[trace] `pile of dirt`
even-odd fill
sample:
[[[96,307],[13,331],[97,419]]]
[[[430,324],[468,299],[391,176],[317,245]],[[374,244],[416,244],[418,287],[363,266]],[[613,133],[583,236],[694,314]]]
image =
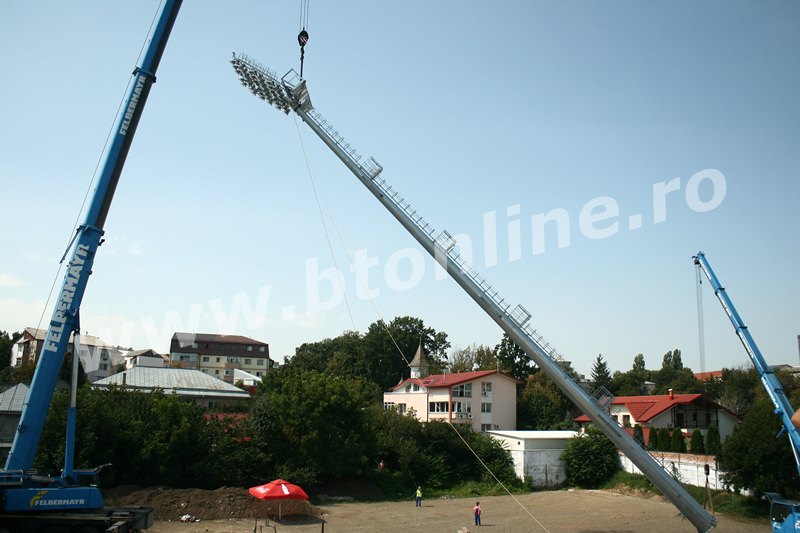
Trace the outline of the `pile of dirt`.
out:
[[[164,521],[178,521],[182,516],[189,515],[198,520],[208,520],[238,518],[263,517],[268,513],[270,517],[277,517],[279,512],[284,516],[296,514],[317,517],[322,515],[321,510],[305,501],[289,500],[281,501],[279,510],[279,502],[265,502],[252,497],[245,488],[234,488],[224,487],[213,490],[187,489],[175,489],[160,487],[143,489],[138,487],[125,486],[104,491],[106,504],[113,506],[148,506],[154,508],[155,520]]]

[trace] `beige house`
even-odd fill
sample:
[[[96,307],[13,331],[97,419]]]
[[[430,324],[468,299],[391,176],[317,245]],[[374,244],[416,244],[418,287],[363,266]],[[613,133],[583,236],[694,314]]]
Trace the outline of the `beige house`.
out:
[[[465,372],[450,374],[427,375],[427,362],[420,346],[411,364],[411,377],[402,381],[384,394],[384,407],[397,409],[401,413],[411,414],[423,422],[438,420],[472,425],[475,430],[482,431],[501,429],[512,430],[516,428],[516,392],[517,380],[496,370]]]
[[[243,336],[176,332],[171,339],[169,363],[173,367],[198,370],[204,373],[229,383],[234,383],[234,372],[238,369],[262,379],[273,365],[269,355],[269,344]]]

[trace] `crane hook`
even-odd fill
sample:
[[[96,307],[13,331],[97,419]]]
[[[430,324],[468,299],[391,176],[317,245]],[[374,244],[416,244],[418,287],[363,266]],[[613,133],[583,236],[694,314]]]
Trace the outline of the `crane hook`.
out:
[[[304,48],[305,46],[309,39],[309,35],[305,28],[303,28],[298,35],[298,42],[300,46],[301,52],[300,61],[301,59],[300,72],[300,78],[304,77],[303,76]]]

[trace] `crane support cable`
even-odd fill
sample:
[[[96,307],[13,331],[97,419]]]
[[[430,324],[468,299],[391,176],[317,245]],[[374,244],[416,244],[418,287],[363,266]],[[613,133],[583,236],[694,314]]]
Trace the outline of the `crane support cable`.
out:
[[[705,350],[704,327],[703,305],[702,294],[702,285],[701,270],[699,265],[696,265],[696,290],[697,306],[698,328],[699,355],[700,367],[700,372],[705,372]]]
[[[77,232],[81,218],[84,214],[84,210],[92,190],[107,149],[114,134],[115,127],[130,90],[133,78],[129,77],[119,102],[117,110],[109,127],[104,144],[98,156],[95,167],[86,189],[64,252],[60,260],[59,265],[54,275],[52,285],[44,304],[40,318],[37,324],[37,329],[40,329],[56,286],[61,276],[61,268],[77,236]],[[137,57],[136,64],[139,65],[161,10],[163,1],[159,5],[153,16],[151,23]]]
[[[320,199],[318,188],[314,177],[308,156],[297,121],[296,115],[294,115],[294,123],[298,134],[298,138],[301,146],[313,191],[328,247],[337,273],[340,272],[332,245]],[[353,328],[356,329],[355,322],[343,283],[341,287],[343,296]],[[341,276],[336,276],[341,284]]]
[[[346,246],[333,217],[332,212],[325,202],[324,197],[320,200],[318,192],[318,188],[314,179],[309,159],[303,142],[302,135],[297,122],[297,115],[294,115],[294,121],[310,178],[317,202],[318,209],[325,229],[325,233],[334,263],[338,272],[338,267],[332,247],[323,212],[322,204],[324,204],[334,230],[341,246],[347,256],[348,260],[351,265],[355,263],[354,258]],[[410,362],[401,349],[398,344],[382,315],[375,305],[372,299],[368,298],[370,304],[380,323],[388,335],[393,344],[403,359],[406,365],[410,367]],[[358,331],[350,306],[343,288],[343,293],[353,327],[353,331]],[[367,289],[364,285],[360,277],[356,275],[356,281],[365,293]]]
[[[447,423],[456,433],[464,444],[476,458],[486,470],[506,492],[543,530],[549,533],[549,530],[524,506],[510,491],[478,455],[454,425],[448,419]]]

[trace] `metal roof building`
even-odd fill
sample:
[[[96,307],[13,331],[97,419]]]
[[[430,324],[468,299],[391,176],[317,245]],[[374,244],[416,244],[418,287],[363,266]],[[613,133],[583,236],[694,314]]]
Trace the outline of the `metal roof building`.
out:
[[[222,402],[227,402],[250,398],[249,393],[214,377],[196,370],[169,368],[135,367],[130,369],[97,381],[91,385],[95,387],[107,387],[115,385],[133,390],[148,392],[158,390],[192,400],[204,407],[216,407]]]

